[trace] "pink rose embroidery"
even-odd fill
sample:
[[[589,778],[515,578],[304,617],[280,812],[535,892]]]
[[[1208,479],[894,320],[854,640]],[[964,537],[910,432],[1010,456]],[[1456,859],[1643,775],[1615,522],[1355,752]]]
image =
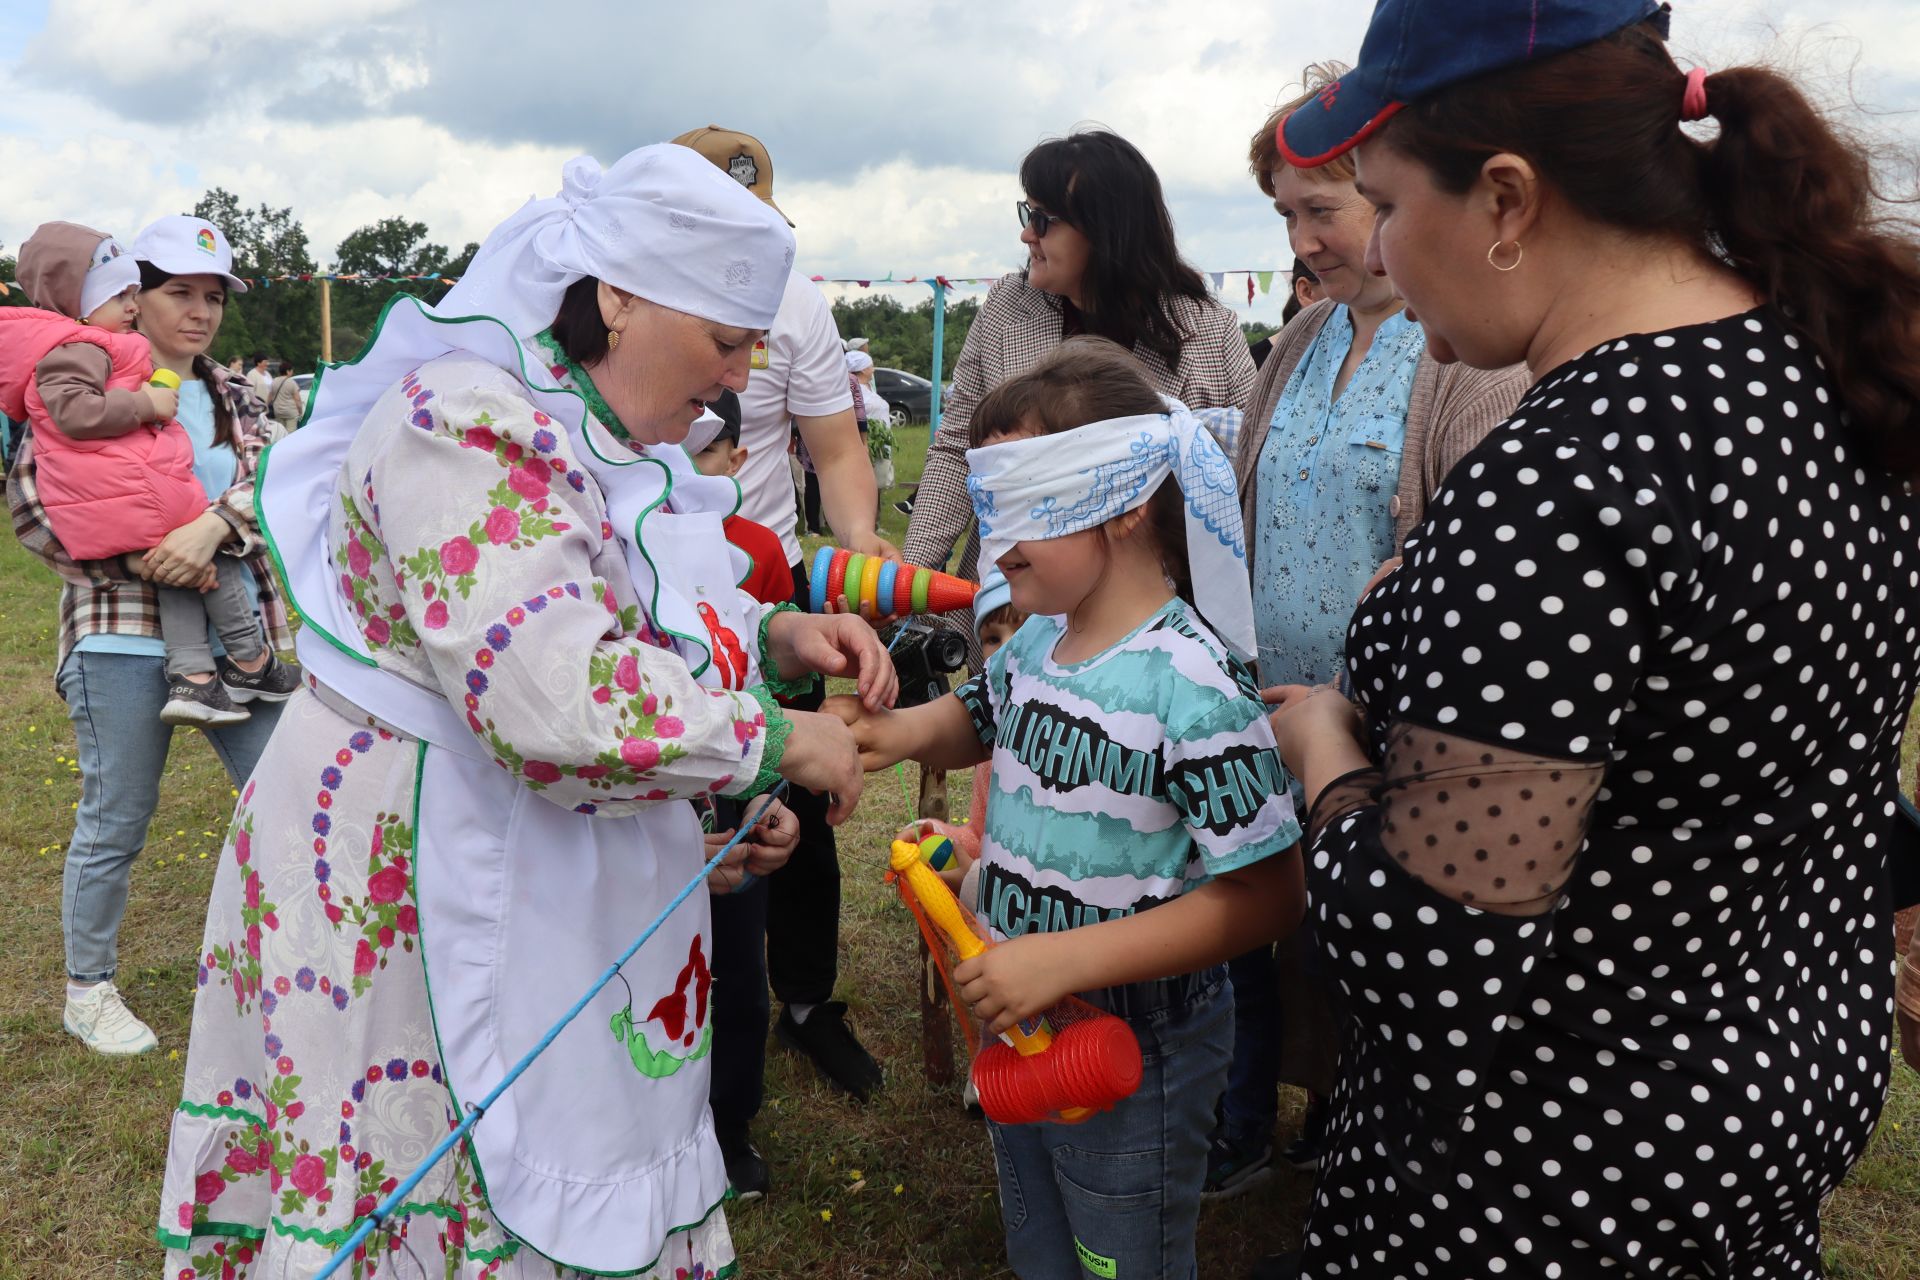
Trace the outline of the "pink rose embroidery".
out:
[[[456,536],[441,545],[439,552],[443,570],[450,575],[458,576],[471,572],[477,564],[478,552],[474,543],[464,536]]]
[[[250,860],[250,833],[244,829],[240,829],[234,835],[234,846],[236,861],[239,865],[244,865]]]
[[[290,1177],[295,1189],[308,1196],[317,1194],[325,1184],[325,1165],[321,1157],[309,1153],[294,1157]]]
[[[553,763],[537,760],[527,760],[523,766],[523,773],[531,780],[545,784],[557,783],[562,777],[561,769]]]
[[[353,576],[363,578],[369,573],[372,561],[370,553],[359,538],[355,537],[348,545],[348,565]]]
[[[658,707],[658,699],[653,693],[649,693],[644,699],[642,703],[642,714],[651,715],[655,713]]]
[[[225,1181],[218,1172],[210,1171],[198,1175],[195,1186],[197,1203],[210,1204],[221,1195],[225,1188]]]
[[[496,506],[489,513],[486,519],[485,526],[488,541],[495,545],[503,545],[512,542],[518,535],[520,527],[520,519],[517,513],[505,506]]]
[[[383,617],[376,616],[368,620],[364,629],[369,641],[376,644],[385,644],[391,637],[391,625],[387,619]]]
[[[178,1206],[177,1219],[181,1228],[191,1229],[193,1222],[193,1205],[183,1202]]]
[[[615,670],[615,680],[622,690],[629,694],[637,692],[639,685],[639,669],[637,659],[633,654],[626,654],[618,660]]]
[[[445,627],[449,619],[449,609],[444,600],[434,600],[426,609],[423,619],[424,625],[429,629],[439,630]]]
[[[412,904],[401,906],[398,910],[395,923],[397,928],[403,933],[412,934],[417,932],[418,926],[417,910]]]
[[[391,903],[399,900],[405,892],[407,881],[405,873],[393,866],[388,866],[373,874],[368,881],[368,889],[369,899],[375,903]]]
[[[465,434],[463,443],[469,447],[485,449],[490,452],[494,450],[498,442],[498,438],[491,430],[481,427],[468,428]]]
[[[529,501],[545,499],[549,491],[548,477],[551,472],[535,459],[510,470],[507,482],[511,489]]]
[[[369,943],[363,938],[358,941],[355,954],[354,973],[356,977],[364,977],[369,975],[373,972],[376,962],[374,953]]]
[[[611,690],[609,686],[602,685],[595,688],[592,693],[592,697],[595,702],[603,705],[609,703],[611,699]]]
[[[253,1153],[246,1148],[235,1148],[229,1151],[225,1163],[227,1168],[240,1175],[252,1174],[256,1168]]]
[[[647,770],[657,765],[661,757],[661,751],[657,743],[650,739],[629,737],[623,741],[621,748],[622,759],[629,765],[638,770]]]
[[[680,737],[684,733],[685,727],[681,718],[673,715],[660,716],[656,721],[654,728],[656,733],[659,737],[671,739]]]

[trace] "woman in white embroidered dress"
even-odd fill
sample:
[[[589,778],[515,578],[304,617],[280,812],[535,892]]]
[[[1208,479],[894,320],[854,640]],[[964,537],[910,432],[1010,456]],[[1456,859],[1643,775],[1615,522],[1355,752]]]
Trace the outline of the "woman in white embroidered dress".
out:
[[[465,279],[437,309],[399,299],[360,358],[322,374],[307,428],[274,449],[260,488],[261,519],[303,616],[308,677],[242,793],[209,907],[183,1099],[174,1121],[159,1227],[170,1280],[311,1274],[698,869],[704,856],[690,797],[758,795],[779,778],[836,794],[835,821],[856,802],[862,780],[850,735],[837,718],[779,710],[767,692],[822,672],[855,675],[873,706],[891,703],[895,677],[871,630],[857,620],[762,609],[734,585],[743,574],[716,531],[738,501],[737,485],[697,476],[680,445],[722,387],[743,388],[753,343],[774,317],[794,246],[783,220],[691,151],[666,145],[635,151],[604,172],[587,157],[569,163],[560,197],[531,202],[490,235]],[[731,1273],[724,1170],[705,1110],[708,988],[705,892],[690,896],[599,998],[381,1226],[343,1274],[547,1277],[591,1271],[685,1280]],[[794,822],[777,804],[735,856],[764,871],[785,859]]]

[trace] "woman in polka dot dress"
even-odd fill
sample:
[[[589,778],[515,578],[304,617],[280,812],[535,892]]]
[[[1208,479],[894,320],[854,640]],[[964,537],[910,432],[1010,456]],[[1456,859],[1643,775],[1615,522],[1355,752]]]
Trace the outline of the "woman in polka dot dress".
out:
[[[1867,169],[1785,79],[1756,68],[1685,76],[1666,54],[1664,13],[1638,0],[1470,0],[1445,7],[1396,2],[1385,56],[1386,79],[1353,79],[1282,124],[1289,162],[1309,165],[1362,138],[1358,179],[1377,211],[1371,266],[1389,271],[1436,340],[1479,368],[1525,358],[1537,381],[1513,416],[1459,464],[1406,544],[1406,562],[1365,596],[1351,623],[1348,655],[1357,708],[1330,689],[1286,689],[1276,738],[1310,798],[1310,917],[1348,1008],[1335,1120],[1299,1263],[1304,1276],[1817,1276],[1821,1270],[1818,1210],[1870,1137],[1889,1079],[1893,979],[1886,860],[1901,736],[1920,658],[1920,507],[1902,477],[1915,471],[1920,289],[1914,245],[1865,220]],[[1710,112],[1720,136],[1699,142],[1679,125]]]

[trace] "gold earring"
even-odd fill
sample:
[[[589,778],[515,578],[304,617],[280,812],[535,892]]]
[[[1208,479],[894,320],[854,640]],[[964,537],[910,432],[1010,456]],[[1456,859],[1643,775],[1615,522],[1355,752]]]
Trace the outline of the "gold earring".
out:
[[[1505,241],[1496,241],[1489,249],[1487,255],[1487,263],[1495,269],[1503,273],[1508,273],[1517,269],[1521,264],[1523,256],[1523,248],[1517,239],[1513,242],[1515,250],[1515,256],[1511,265],[1503,266],[1495,260],[1495,255]]]
[[[619,331],[608,330],[607,343],[609,351],[616,350],[621,339],[621,335]]]

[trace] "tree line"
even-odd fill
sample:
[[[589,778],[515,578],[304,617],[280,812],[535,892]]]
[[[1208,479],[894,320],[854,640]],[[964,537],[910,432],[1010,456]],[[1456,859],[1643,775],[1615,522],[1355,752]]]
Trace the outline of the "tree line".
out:
[[[275,280],[230,298],[223,322],[209,353],[219,363],[260,352],[302,370],[316,368],[321,356],[319,283]],[[234,250],[234,274],[249,279],[319,272],[306,231],[290,208],[244,207],[236,195],[218,187],[206,192],[189,212],[222,228]],[[396,215],[359,228],[344,237],[334,251],[330,272],[383,276],[439,274],[457,278],[477,252],[478,244],[469,242],[457,254],[430,240],[427,224]],[[333,354],[336,361],[352,357],[365,344],[382,309],[392,297],[405,293],[433,303],[445,295],[449,285],[431,281],[406,281],[390,284],[336,284],[331,293]],[[17,279],[14,256],[0,253],[0,280]],[[22,290],[13,287],[0,305],[31,305]],[[130,241],[134,228],[120,233]]]

